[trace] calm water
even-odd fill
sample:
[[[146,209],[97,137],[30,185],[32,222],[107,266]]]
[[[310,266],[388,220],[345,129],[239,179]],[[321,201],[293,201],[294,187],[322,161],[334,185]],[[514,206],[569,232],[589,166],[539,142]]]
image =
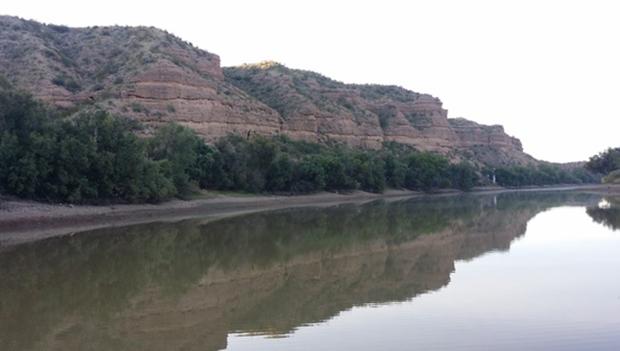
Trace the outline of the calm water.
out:
[[[0,253],[0,350],[440,350],[620,350],[620,198],[580,194],[529,193],[384,201],[319,209],[298,209],[249,215],[213,221],[194,220],[171,224],[153,224],[95,231],[2,249]]]

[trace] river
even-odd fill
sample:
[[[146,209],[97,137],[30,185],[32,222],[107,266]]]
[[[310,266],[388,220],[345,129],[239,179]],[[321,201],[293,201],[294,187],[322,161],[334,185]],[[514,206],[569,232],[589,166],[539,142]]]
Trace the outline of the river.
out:
[[[316,208],[296,208],[217,219],[195,219],[172,223],[156,223],[78,233],[0,249],[0,350],[458,350],[619,350],[620,342],[620,197],[575,193],[530,192],[486,195],[433,196]]]

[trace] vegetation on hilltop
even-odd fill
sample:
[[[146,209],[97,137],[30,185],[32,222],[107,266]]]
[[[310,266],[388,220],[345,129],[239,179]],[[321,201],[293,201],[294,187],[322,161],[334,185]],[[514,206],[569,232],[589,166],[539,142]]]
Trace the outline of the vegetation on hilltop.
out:
[[[36,94],[49,82],[57,88],[62,88],[73,94],[80,93],[103,98],[110,95],[118,94],[122,83],[128,83],[128,78],[142,70],[151,63],[164,59],[186,68],[196,70],[191,58],[200,57],[211,60],[216,57],[165,31],[150,27],[133,27],[121,26],[74,28],[55,25],[47,25],[34,21],[5,16],[0,16],[0,71],[22,87]],[[183,61],[176,54],[177,50],[186,53],[189,58]]]
[[[285,119],[291,118],[299,112],[317,108],[326,110],[332,113],[339,113],[346,112],[347,108],[331,100],[323,94],[317,93],[316,88],[335,89],[345,85],[343,84],[311,71],[292,70],[278,63],[271,61],[267,61],[256,64],[248,64],[237,67],[224,68],[224,73],[230,82],[250,95],[275,110]]]
[[[281,64],[271,61],[266,61],[255,64],[247,64],[237,67],[229,67],[224,69],[224,74],[231,83],[280,113],[283,118],[288,119],[300,113],[309,113],[314,110],[315,114],[321,111],[333,114],[352,115],[357,121],[371,120],[378,116],[386,125],[389,118],[387,111],[376,111],[368,106],[363,100],[367,99],[376,103],[380,100],[387,103],[391,101],[404,102],[414,102],[420,94],[395,86],[346,84],[329,78],[317,73],[305,70],[291,69]]]
[[[387,128],[399,112],[393,103],[414,103],[421,94],[393,85],[357,84],[346,84],[329,78],[317,73],[305,70],[291,69],[274,61],[266,61],[255,64],[247,64],[237,67],[229,67],[224,69],[224,73],[228,81],[239,88],[278,112],[285,120],[301,115],[337,115],[350,116],[359,123],[371,123],[378,119],[381,128]],[[403,115],[418,128],[426,128],[432,123],[426,116],[409,111]]]

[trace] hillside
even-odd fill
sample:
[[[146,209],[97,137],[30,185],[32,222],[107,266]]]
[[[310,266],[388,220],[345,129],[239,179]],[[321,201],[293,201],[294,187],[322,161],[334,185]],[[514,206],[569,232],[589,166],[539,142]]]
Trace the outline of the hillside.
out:
[[[506,134],[501,126],[486,126],[462,119],[447,119],[447,112],[438,98],[393,86],[344,84],[312,72],[296,70],[271,62],[221,69],[218,56],[200,49],[164,31],[150,27],[99,27],[77,28],[43,24],[0,15],[0,73],[18,88],[28,91],[41,100],[74,111],[93,105],[114,113],[128,116],[152,127],[171,121],[190,127],[209,142],[231,133],[271,135],[284,134],[294,139],[323,142],[335,141],[366,148],[380,148],[385,141],[411,145],[421,150],[439,152],[455,159],[467,158],[492,165],[532,163],[536,160],[523,152],[520,141]]]
[[[377,148],[385,142],[395,142],[410,145],[422,150],[433,151],[458,157],[471,158],[492,164],[527,163],[534,160],[524,153],[520,141],[507,135],[501,126],[487,126],[463,119],[447,119],[447,113],[439,99],[429,95],[414,92],[395,86],[343,84],[313,72],[290,69],[275,62],[265,62],[257,64],[225,68],[224,73],[230,82],[278,112],[283,120],[283,132],[295,138],[313,141],[335,140],[362,147]]]

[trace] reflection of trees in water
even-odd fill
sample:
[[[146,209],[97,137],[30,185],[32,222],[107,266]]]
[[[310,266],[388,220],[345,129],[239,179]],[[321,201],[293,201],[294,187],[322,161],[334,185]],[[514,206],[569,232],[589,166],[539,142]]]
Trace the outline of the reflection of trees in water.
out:
[[[358,304],[403,300],[447,284],[456,259],[472,258],[490,250],[507,249],[512,239],[524,232],[527,221],[538,212],[560,204],[592,202],[591,198],[562,194],[531,194],[491,196],[435,197],[388,203],[376,202],[360,206],[347,205],[323,209],[297,209],[248,215],[205,223],[195,220],[173,224],[164,223],[98,230],[87,234],[50,239],[20,246],[0,254],[2,288],[0,292],[0,348],[7,349],[49,348],[49,338],[65,349],[134,349],[172,348],[175,341],[191,339],[206,349],[224,348],[227,332],[237,330],[284,333],[304,323],[321,321]]]
[[[586,213],[596,222],[602,224],[614,230],[620,230],[620,197],[609,197],[604,200],[609,205],[604,207],[595,206],[587,208]]]

